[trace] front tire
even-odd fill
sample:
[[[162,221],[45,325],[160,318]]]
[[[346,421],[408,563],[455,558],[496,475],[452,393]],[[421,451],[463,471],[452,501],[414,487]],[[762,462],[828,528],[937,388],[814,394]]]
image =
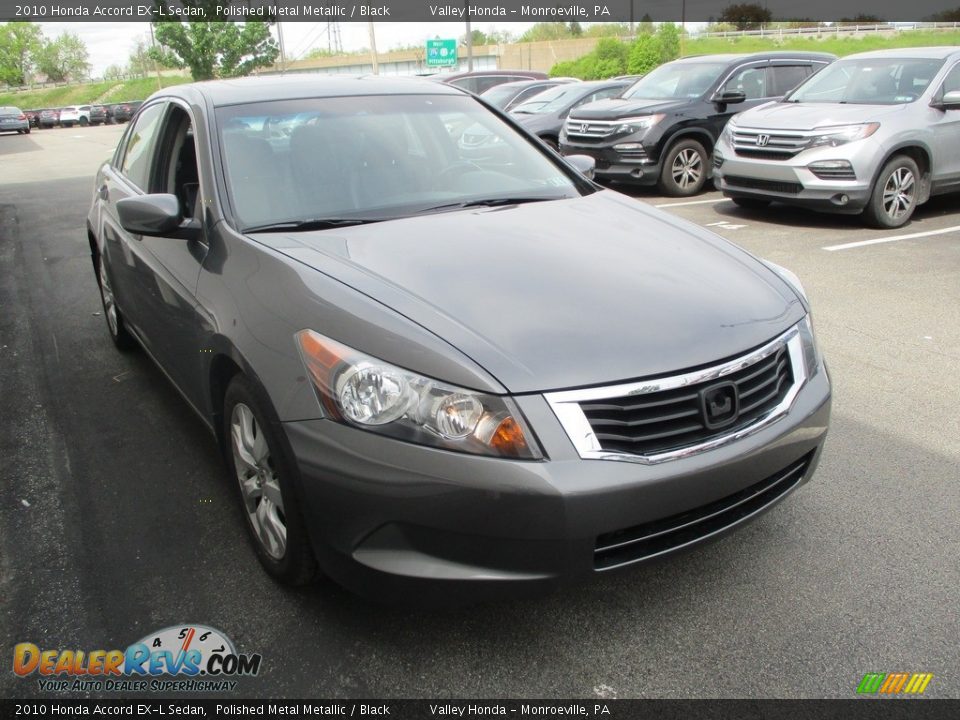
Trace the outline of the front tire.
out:
[[[702,144],[692,139],[683,139],[671,146],[665,155],[658,186],[663,194],[673,197],[683,197],[695,195],[703,188],[708,174],[708,155]]]
[[[82,127],[86,127],[89,123],[88,119],[86,118],[81,117],[79,121],[79,125]]]
[[[225,393],[223,414],[226,462],[231,476],[236,482],[245,523],[259,561],[268,573],[285,584],[300,585],[310,582],[317,575],[317,564],[312,551],[299,507],[293,481],[296,465],[282,438],[279,420],[263,394],[243,375],[236,375]]]
[[[126,327],[124,319],[116,305],[115,298],[104,261],[102,256],[97,256],[97,276],[103,310],[111,340],[117,349],[123,352],[127,352],[135,348],[136,342]]]
[[[919,168],[913,159],[903,154],[891,159],[882,169],[874,185],[870,200],[864,210],[863,217],[867,224],[875,228],[889,229],[901,227],[909,221],[915,209],[920,178]]]

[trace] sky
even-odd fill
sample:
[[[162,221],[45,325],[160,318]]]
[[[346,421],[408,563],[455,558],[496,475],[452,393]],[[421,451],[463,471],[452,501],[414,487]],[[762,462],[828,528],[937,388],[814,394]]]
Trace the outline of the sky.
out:
[[[87,45],[90,57],[91,77],[101,77],[105,69],[114,64],[124,66],[138,38],[149,41],[149,24],[140,22],[40,22],[44,35],[52,39],[67,31],[77,34]],[[465,24],[461,22],[441,22],[399,23],[375,23],[376,40],[378,52],[385,52],[395,47],[421,43],[434,37],[455,38],[465,34]],[[291,22],[282,24],[285,46],[288,62],[304,55],[313,47],[327,49],[326,23]],[[341,40],[344,50],[354,50],[369,47],[368,24],[364,22],[340,22]],[[534,23],[473,23],[471,28],[486,31],[507,30],[518,36]]]

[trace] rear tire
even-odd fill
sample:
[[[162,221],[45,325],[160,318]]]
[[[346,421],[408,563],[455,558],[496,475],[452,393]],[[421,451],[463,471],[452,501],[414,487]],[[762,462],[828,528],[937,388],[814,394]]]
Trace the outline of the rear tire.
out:
[[[916,208],[920,177],[919,168],[913,159],[905,155],[898,155],[889,160],[878,175],[869,201],[863,212],[863,217],[868,226],[884,229],[898,228],[906,224],[912,216]]]
[[[663,194],[673,197],[683,197],[695,195],[700,192],[704,185],[708,174],[709,156],[701,143],[692,139],[683,139],[671,146],[664,157],[658,187]]]
[[[771,204],[771,201],[757,198],[750,198],[736,197],[730,199],[739,207],[749,210],[758,210],[766,208]]]
[[[82,127],[86,127],[89,123],[88,119],[83,117],[81,117],[79,121],[79,125]]]
[[[122,352],[128,352],[136,347],[136,341],[126,328],[124,319],[116,305],[115,299],[106,266],[102,257],[98,255],[96,264],[98,284],[100,292],[102,307],[111,339],[116,348]]]
[[[236,484],[245,525],[259,561],[267,572],[281,582],[291,585],[304,585],[317,576],[317,565],[308,537],[295,490],[296,464],[282,434],[278,417],[264,394],[241,373],[231,381],[225,394],[223,412],[223,430],[225,458],[232,481]]]

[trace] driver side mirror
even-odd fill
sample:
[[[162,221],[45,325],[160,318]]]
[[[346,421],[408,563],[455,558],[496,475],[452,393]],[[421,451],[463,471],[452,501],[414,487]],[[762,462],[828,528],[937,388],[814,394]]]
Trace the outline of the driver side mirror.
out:
[[[712,101],[715,103],[727,105],[732,104],[738,104],[746,101],[746,94],[741,91],[724,91],[714,95]]]
[[[564,156],[564,158],[572,167],[583,175],[588,179],[594,180],[596,162],[595,158],[590,155],[574,155]]]
[[[960,109],[960,90],[955,90],[946,93],[943,95],[941,100],[933,106],[945,110],[955,110]]]
[[[182,213],[179,199],[174,194],[149,194],[141,196],[135,196],[121,199],[116,204],[119,221],[124,230],[133,234],[160,237],[169,237],[189,240],[198,239],[201,229],[200,222],[194,218],[184,219]]]

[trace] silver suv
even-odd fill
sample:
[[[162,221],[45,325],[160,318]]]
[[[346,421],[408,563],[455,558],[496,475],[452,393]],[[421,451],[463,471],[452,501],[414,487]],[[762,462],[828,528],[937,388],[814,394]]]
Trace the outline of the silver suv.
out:
[[[960,48],[946,47],[887,50],[858,54],[839,60],[804,82],[784,99],[753,108],[730,119],[716,147],[713,160],[715,185],[741,207],[761,207],[775,201],[821,210],[862,215],[874,227],[893,228],[907,223],[917,206],[936,194],[960,190]]]

